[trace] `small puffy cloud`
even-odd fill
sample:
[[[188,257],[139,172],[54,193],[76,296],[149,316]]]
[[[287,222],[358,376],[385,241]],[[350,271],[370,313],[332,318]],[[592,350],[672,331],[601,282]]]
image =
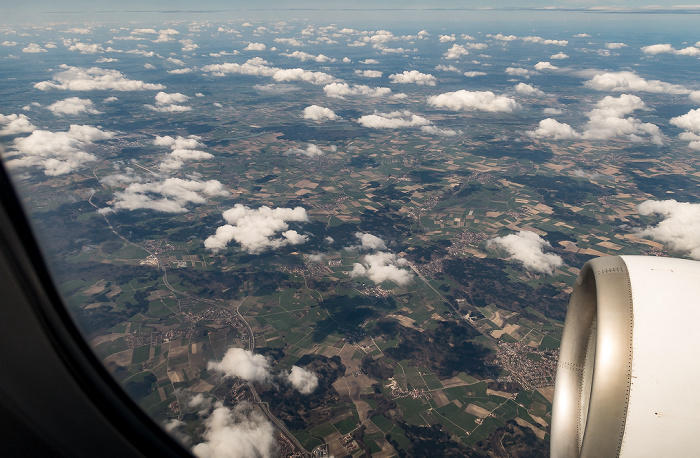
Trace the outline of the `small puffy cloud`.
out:
[[[549,115],[559,115],[563,113],[563,111],[562,110],[557,108],[548,107],[543,109],[543,113]]]
[[[592,140],[598,140],[623,137],[633,141],[642,141],[643,137],[649,137],[653,143],[658,145],[662,144],[662,136],[658,126],[650,123],[643,123],[634,117],[624,117],[635,111],[645,109],[646,105],[638,96],[623,94],[619,97],[607,96],[597,103],[594,109],[586,114],[589,118],[582,133],[577,132],[566,123],[561,123],[551,118],[540,121],[538,129],[528,133],[531,137],[542,138],[565,139],[575,139],[580,138]]]
[[[496,40],[509,42],[510,41],[514,41],[518,39],[518,37],[513,35],[504,35],[501,33],[499,33],[495,35],[489,34],[485,35],[490,38],[496,39]]]
[[[80,42],[76,40],[64,40],[63,42],[66,47],[71,51],[76,51],[82,54],[91,54],[102,53],[106,50],[100,45],[95,43],[86,43]]]
[[[195,71],[191,68],[182,68],[180,69],[175,69],[167,71],[167,73],[172,74],[187,74],[192,73]]]
[[[369,58],[361,61],[359,61],[359,63],[368,65],[379,64],[379,60]]]
[[[5,156],[7,168],[31,167],[36,166],[42,168],[47,176],[63,175],[74,171],[80,168],[85,164],[97,160],[96,156],[84,150],[96,141],[114,138],[114,133],[101,130],[92,126],[82,125],[71,125],[67,132],[52,132],[44,130],[33,130],[30,136],[14,139],[13,150],[6,152]]]
[[[0,44],[1,46],[6,47],[13,47],[18,45],[18,43],[14,41],[8,41],[6,40],[1,43]]]
[[[515,86],[515,91],[519,94],[527,96],[538,97],[543,97],[547,95],[544,92],[528,84],[524,83],[520,83]]]
[[[336,60],[322,54],[314,55],[300,51],[295,51],[291,53],[282,53],[281,55],[288,57],[296,58],[304,62],[309,60],[321,63],[328,62],[333,62]]]
[[[182,39],[184,40],[180,40],[180,42],[182,46],[181,50],[184,52],[190,52],[194,51],[200,47],[192,41],[194,40],[188,39]]]
[[[22,133],[28,133],[38,129],[29,120],[27,116],[23,114],[16,114],[4,115],[0,114],[0,124],[2,127],[0,130],[0,136],[12,135]]]
[[[229,348],[223,358],[221,362],[209,361],[206,369],[222,372],[225,377],[237,377],[247,381],[256,382],[269,382],[272,378],[270,361],[264,356],[260,354],[254,354],[248,350],[240,348]]]
[[[51,112],[58,115],[62,115],[66,114],[70,115],[74,115],[82,113],[98,114],[100,112],[94,108],[94,103],[89,99],[82,99],[78,97],[70,97],[52,104],[47,107]]]
[[[164,29],[158,31],[158,37],[152,42],[157,43],[172,42],[176,40],[172,35],[177,35],[180,33],[174,29]]]
[[[450,59],[452,60],[459,59],[460,57],[468,55],[469,53],[465,46],[456,44],[454,44],[450,49],[446,51],[443,55],[446,59]]]
[[[360,263],[355,263],[349,274],[351,278],[366,277],[377,284],[387,281],[391,281],[400,286],[406,285],[412,281],[412,275],[409,270],[400,268],[409,264],[406,260],[398,257],[392,253],[379,251],[373,254],[364,255]]]
[[[696,56],[700,55],[700,49],[697,44],[694,46],[689,46],[685,48],[681,49],[675,49],[672,45],[668,44],[656,44],[654,45],[647,46],[640,48],[644,53],[648,55],[664,54],[670,54],[690,56]]]
[[[274,80],[279,82],[298,81],[308,82],[317,85],[326,85],[334,81],[336,79],[327,73],[310,71],[299,68],[292,69],[278,69],[272,76]]]
[[[442,129],[432,125],[428,125],[426,126],[422,126],[421,129],[422,132],[427,134],[448,137],[459,135],[463,133],[460,129],[456,131],[452,129]]]
[[[214,76],[224,76],[230,73],[248,75],[273,76],[279,69],[269,66],[269,62],[257,57],[248,60],[243,64],[233,63],[213,64],[202,67],[202,71],[206,73],[210,73]]]
[[[624,43],[618,42],[609,42],[611,43],[606,43],[605,46],[608,49],[620,49],[628,46]]]
[[[328,97],[337,98],[343,98],[347,96],[381,97],[390,95],[392,92],[390,88],[382,87],[372,87],[365,85],[350,85],[347,83],[339,83],[335,82],[324,86],[323,90]]]
[[[309,144],[306,149],[296,148],[290,148],[285,154],[299,154],[308,157],[316,157],[324,155],[324,152],[318,146],[313,144]]]
[[[190,111],[193,109],[188,106],[178,105],[177,103],[188,101],[189,97],[180,93],[167,93],[160,91],[155,97],[156,105],[144,105],[148,108],[154,111],[163,112],[181,112]]]
[[[447,42],[451,42],[456,41],[456,38],[454,34],[450,34],[452,35],[440,35],[439,40],[439,42],[443,43]]]
[[[566,59],[570,57],[566,54],[562,52],[558,52],[560,53],[552,54],[554,55],[550,56],[550,59],[557,60]]]
[[[487,73],[482,71],[467,71],[462,74],[465,76],[471,78],[479,76],[483,76],[487,75]]]
[[[527,270],[539,273],[552,274],[557,267],[563,265],[563,261],[558,255],[551,253],[544,253],[543,249],[552,245],[535,233],[530,231],[521,231],[518,233],[492,239],[487,242],[487,247],[496,246],[504,249],[510,254],[512,258],[522,263]]]
[[[305,46],[304,43],[294,38],[276,38],[273,40],[277,43],[280,43],[285,44],[290,46],[294,46],[298,47]]]
[[[195,179],[189,180],[177,178],[167,178],[167,179],[144,183],[136,182],[131,183],[122,191],[115,192],[112,206],[100,210],[101,213],[106,213],[123,210],[149,209],[166,213],[183,213],[188,211],[187,204],[195,204],[200,205],[206,203],[206,197],[225,196],[229,194],[218,180],[199,181]]]
[[[390,113],[377,113],[360,117],[357,121],[360,124],[365,127],[381,129],[391,129],[412,127],[428,125],[432,123],[427,119],[407,111],[395,111]]]
[[[288,221],[300,222],[308,222],[309,220],[305,209],[301,207],[291,208],[272,208],[264,206],[255,210],[237,203],[234,207],[224,212],[222,217],[229,223],[216,229],[216,233],[205,240],[204,244],[207,249],[216,252],[226,247],[228,243],[232,240],[240,244],[243,250],[252,254],[258,254],[269,249],[274,249],[289,245],[304,243],[308,237],[299,234],[293,230],[288,230]]]
[[[454,72],[460,73],[462,71],[456,67],[452,65],[446,65],[440,64],[435,67],[435,70],[441,71]]]
[[[356,74],[363,77],[372,78],[377,78],[382,77],[383,73],[383,72],[375,70],[355,70],[355,74]]]
[[[574,37],[579,38],[589,38],[592,36],[586,33],[578,33],[580,34],[575,34]]]
[[[266,45],[262,43],[258,43],[250,42],[244,49],[244,50],[249,51],[263,51],[267,49]]]
[[[642,52],[649,55],[654,55],[664,53],[674,53],[675,49],[672,45],[668,44],[655,44],[653,45],[645,46],[641,48]]]
[[[683,86],[660,81],[661,80],[647,80],[630,71],[622,71],[620,72],[610,72],[598,74],[591,79],[585,82],[584,85],[590,88],[601,91],[620,91],[680,94],[688,94],[692,92]]]
[[[107,63],[118,62],[119,60],[115,58],[112,58],[102,57],[100,58],[99,58],[94,62],[99,63]]]
[[[318,385],[318,378],[315,373],[295,365],[293,365],[287,377],[288,381],[292,384],[292,386],[302,394],[308,395],[314,392]]]
[[[672,118],[669,122],[671,124],[686,130],[687,131],[679,135],[680,139],[689,141],[689,147],[700,152],[700,109],[690,110],[690,111],[684,115]]]
[[[267,419],[265,415],[253,409],[250,404],[244,402],[237,405],[231,410],[219,403],[204,423],[206,429],[203,434],[204,442],[195,445],[192,449],[193,454],[199,458],[216,458],[221,457],[232,458],[263,457],[267,458],[277,455],[279,447],[275,438],[275,428]]]
[[[328,108],[316,105],[312,105],[305,108],[303,114],[304,119],[308,119],[316,121],[331,120],[335,120],[339,118],[332,110]]]
[[[367,251],[376,250],[381,250],[386,249],[385,243],[381,238],[368,233],[357,232],[353,235],[359,240],[360,244],[349,248],[353,248]]]
[[[153,143],[158,146],[167,146],[173,149],[191,149],[200,148],[204,146],[200,141],[199,143],[200,137],[192,135],[188,137],[183,137],[179,136],[175,137],[167,136],[156,136],[156,137]]]
[[[416,70],[412,70],[410,71],[405,71],[402,73],[393,74],[388,77],[392,83],[409,84],[414,83],[412,84],[422,85],[435,86],[436,82],[436,79],[433,75],[429,74],[422,73]]]
[[[544,70],[555,70],[560,68],[550,63],[551,62],[544,62],[539,62],[535,64],[534,68],[539,71]]]
[[[684,202],[678,202],[674,200],[656,201],[648,200],[638,205],[639,215],[657,215],[663,218],[656,226],[650,226],[637,232],[640,237],[649,237],[666,244],[673,250],[688,252],[693,259],[700,260],[700,204]]]
[[[43,48],[39,45],[35,43],[31,43],[21,50],[23,51],[21,52],[28,53],[38,53],[47,52],[47,50]]]
[[[541,37],[537,36],[528,36],[526,37],[522,37],[522,41],[543,44],[548,44],[562,46],[567,46],[569,41],[563,40],[545,39]]]
[[[497,112],[512,113],[522,108],[520,104],[513,99],[503,96],[496,96],[492,91],[474,91],[461,90],[454,92],[449,92],[434,96],[428,98],[428,104],[438,108],[445,108],[457,111],[476,111]]]
[[[37,89],[46,91],[52,89],[79,91],[105,90],[128,91],[158,90],[166,88],[160,84],[146,83],[142,81],[128,79],[120,71],[104,69],[96,67],[88,68],[73,67],[65,65],[59,66],[64,70],[54,75],[52,81],[43,81],[33,85]]]
[[[524,68],[516,67],[507,67],[505,71],[506,74],[513,76],[522,76],[529,77],[529,76],[532,72],[529,70]]]

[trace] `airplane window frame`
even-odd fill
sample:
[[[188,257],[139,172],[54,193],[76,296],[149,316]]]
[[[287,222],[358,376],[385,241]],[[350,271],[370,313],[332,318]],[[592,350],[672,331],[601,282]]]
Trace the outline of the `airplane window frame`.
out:
[[[94,450],[100,450],[100,456],[172,456],[191,457],[191,453],[166,432],[135,403],[101,363],[93,352],[64,305],[50,273],[18,195],[4,166],[0,162],[0,278],[0,288],[3,292],[3,306],[0,311],[0,360],[5,368],[0,375],[0,412],[5,420],[11,419],[14,424],[10,433],[0,440],[4,450],[52,452],[61,456],[94,456]],[[74,406],[70,412],[56,412],[57,407]],[[17,348],[18,333],[23,336],[22,344]],[[65,421],[56,421],[57,415],[65,417]],[[88,430],[80,432],[78,426]]]

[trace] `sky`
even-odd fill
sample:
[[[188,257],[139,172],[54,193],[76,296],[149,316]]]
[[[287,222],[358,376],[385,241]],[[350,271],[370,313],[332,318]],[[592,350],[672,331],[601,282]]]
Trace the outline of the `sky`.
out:
[[[143,21],[197,19],[205,20],[239,19],[243,17],[248,19],[283,20],[288,18],[369,21],[375,20],[392,21],[428,21],[501,20],[535,21],[542,18],[545,13],[563,15],[569,20],[577,14],[584,13],[590,16],[594,13],[621,12],[640,14],[656,13],[689,15],[700,14],[700,3],[679,5],[674,0],[658,1],[651,4],[646,0],[603,1],[591,0],[577,0],[554,2],[547,0],[502,0],[496,3],[483,0],[469,1],[452,0],[436,2],[390,0],[379,3],[371,0],[322,2],[305,0],[283,3],[275,0],[243,1],[208,0],[194,4],[187,0],[153,0],[146,2],[138,0],[124,0],[117,2],[110,0],[38,0],[7,3],[2,6],[1,24],[94,21],[107,22],[129,20]]]

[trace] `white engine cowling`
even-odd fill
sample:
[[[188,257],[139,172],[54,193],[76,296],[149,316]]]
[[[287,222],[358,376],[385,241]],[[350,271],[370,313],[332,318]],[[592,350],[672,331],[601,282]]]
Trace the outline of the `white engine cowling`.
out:
[[[697,353],[700,333],[700,262],[668,258],[637,256],[613,256],[593,259],[584,265],[572,293],[566,318],[556,376],[551,429],[551,457],[628,457],[699,456],[696,438],[700,435],[700,391],[697,385],[700,374],[700,357]]]

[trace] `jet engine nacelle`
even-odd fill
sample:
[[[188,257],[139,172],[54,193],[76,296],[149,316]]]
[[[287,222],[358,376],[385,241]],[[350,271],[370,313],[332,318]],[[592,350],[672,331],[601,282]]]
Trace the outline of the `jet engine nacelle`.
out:
[[[555,384],[551,431],[551,457],[595,457],[622,456],[628,457],[697,456],[700,433],[700,357],[698,344],[700,340],[700,262],[678,259],[640,256],[611,256],[590,260],[582,268],[571,297],[565,323]]]

